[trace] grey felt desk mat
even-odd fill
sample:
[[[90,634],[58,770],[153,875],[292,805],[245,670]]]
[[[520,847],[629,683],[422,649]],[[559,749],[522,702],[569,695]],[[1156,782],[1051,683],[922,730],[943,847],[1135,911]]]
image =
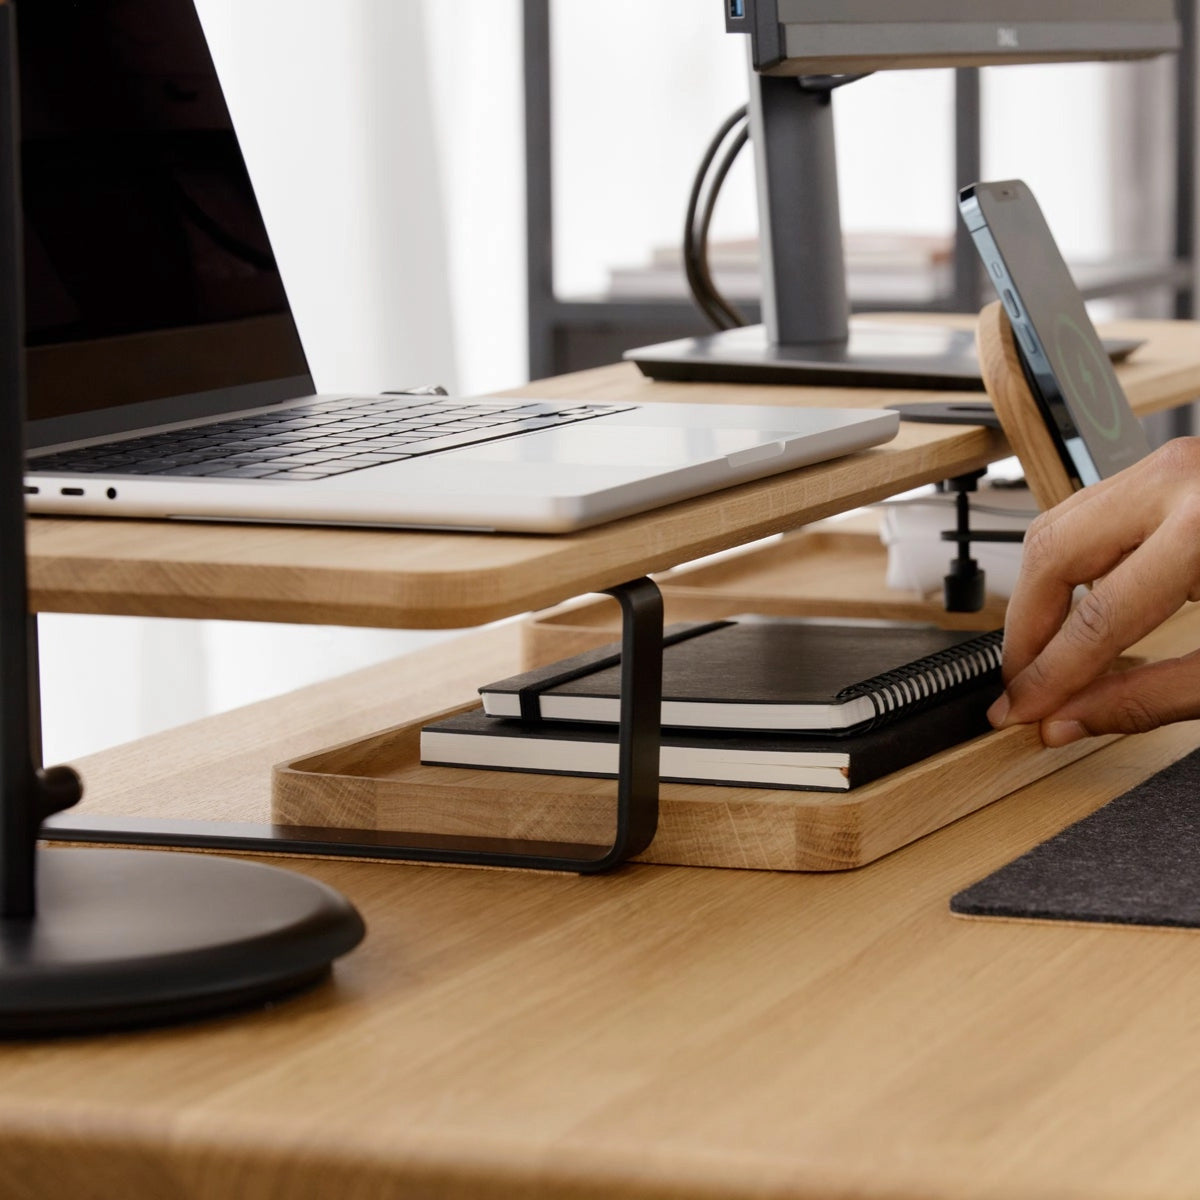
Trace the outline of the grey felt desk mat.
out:
[[[1200,927],[1200,753],[1198,749],[952,898],[951,910],[964,915],[1186,927]]]

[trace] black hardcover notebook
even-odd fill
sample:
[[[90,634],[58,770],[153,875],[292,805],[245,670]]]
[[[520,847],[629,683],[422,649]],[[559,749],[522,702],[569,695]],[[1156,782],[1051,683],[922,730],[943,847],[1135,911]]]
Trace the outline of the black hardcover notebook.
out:
[[[780,731],[836,732],[867,728],[984,680],[999,680],[1002,632],[974,633],[942,630],[931,626],[885,622],[848,622],[777,618],[742,618],[730,621],[672,626],[664,639],[662,723],[664,727]],[[612,723],[618,720],[619,646],[609,646],[479,688],[486,714],[495,717]]]
[[[659,776],[666,781],[757,787],[846,791],[990,730],[985,712],[1000,690],[992,680],[977,680],[949,701],[924,708],[868,731],[839,736],[804,734],[695,731],[664,731],[662,739]],[[428,764],[557,774],[616,777],[617,771],[617,728],[594,723],[528,721],[489,717],[479,707],[423,728],[420,743],[421,760]]]

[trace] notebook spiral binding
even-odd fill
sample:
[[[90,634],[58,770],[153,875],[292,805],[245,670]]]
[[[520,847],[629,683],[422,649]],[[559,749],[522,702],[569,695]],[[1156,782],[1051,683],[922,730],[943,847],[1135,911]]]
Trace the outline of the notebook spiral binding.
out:
[[[874,709],[874,717],[861,729],[872,728],[894,715],[915,712],[944,697],[950,691],[1001,669],[1003,630],[998,629],[898,668],[873,677],[839,693],[839,699],[868,698]]]

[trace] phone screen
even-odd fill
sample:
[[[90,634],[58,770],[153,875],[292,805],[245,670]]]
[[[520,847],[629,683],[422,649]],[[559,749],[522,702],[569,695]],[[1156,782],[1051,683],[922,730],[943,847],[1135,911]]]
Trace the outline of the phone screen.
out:
[[[960,211],[1014,327],[1029,381],[1072,477],[1081,486],[1109,477],[1149,453],[1150,445],[1120,386],[1110,360],[1090,320],[1083,301],[1032,192],[1022,181],[1014,180],[995,183],[977,183],[960,192]]]

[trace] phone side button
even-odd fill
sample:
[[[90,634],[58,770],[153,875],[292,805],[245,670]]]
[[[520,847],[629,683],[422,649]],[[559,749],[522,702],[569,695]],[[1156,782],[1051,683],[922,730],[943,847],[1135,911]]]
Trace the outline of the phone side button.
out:
[[[1015,327],[1021,342],[1023,348],[1030,357],[1037,357],[1039,353],[1038,345],[1030,330],[1023,322]]]
[[[1011,318],[1015,320],[1021,318],[1021,312],[1020,307],[1011,289],[1005,288],[1003,292],[1005,303]]]

